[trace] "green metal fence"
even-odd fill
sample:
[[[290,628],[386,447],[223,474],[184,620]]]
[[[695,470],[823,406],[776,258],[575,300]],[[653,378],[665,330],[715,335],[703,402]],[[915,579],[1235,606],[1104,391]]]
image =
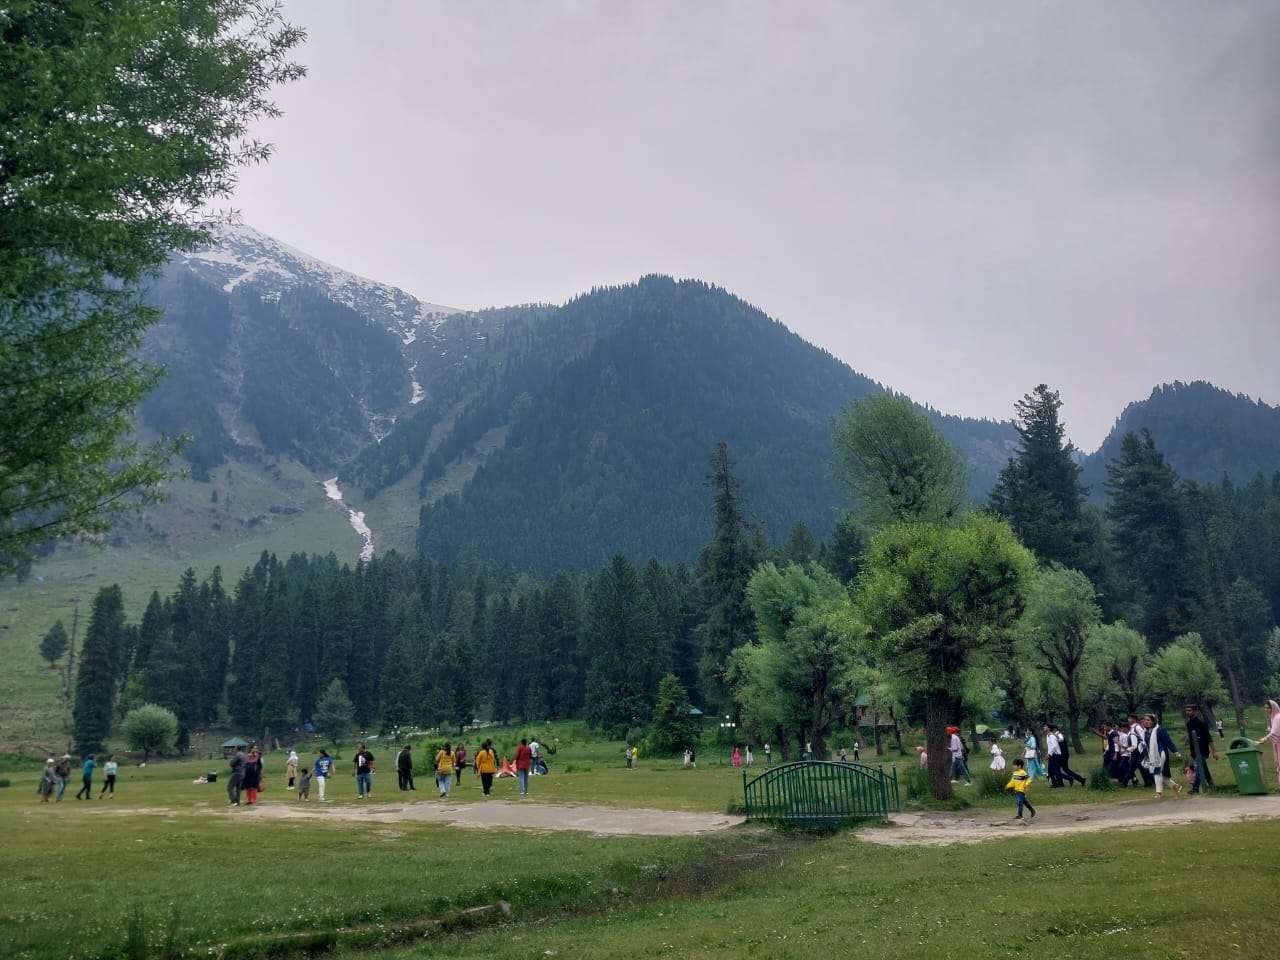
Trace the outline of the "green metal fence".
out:
[[[887,773],[882,768],[856,763],[817,761],[797,761],[772,767],[750,780],[744,770],[743,781],[746,817],[750,820],[765,820],[801,825],[825,825],[861,819],[885,818],[900,808],[896,768]]]

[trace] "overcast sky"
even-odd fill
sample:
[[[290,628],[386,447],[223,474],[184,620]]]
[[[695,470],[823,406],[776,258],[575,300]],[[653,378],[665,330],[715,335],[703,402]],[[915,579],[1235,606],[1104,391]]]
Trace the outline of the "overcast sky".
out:
[[[248,223],[347,269],[401,286],[424,299],[465,308],[565,299],[594,285],[629,281],[652,271],[724,285],[866,374],[950,413],[1008,418],[1014,400],[1043,380],[1062,390],[1070,434],[1086,450],[1096,447],[1126,402],[1146,397],[1156,382],[1202,378],[1276,403],[1280,386],[1280,2],[1014,3],[666,3],[333,2],[298,0],[287,9],[311,34],[300,56],[311,74],[277,97],[286,115],[262,131],[278,145],[271,163],[245,172],[234,204]]]

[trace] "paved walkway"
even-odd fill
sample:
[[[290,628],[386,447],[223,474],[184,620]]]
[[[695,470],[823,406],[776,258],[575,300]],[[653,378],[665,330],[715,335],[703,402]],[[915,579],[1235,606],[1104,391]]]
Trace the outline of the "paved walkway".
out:
[[[856,834],[861,840],[890,845],[944,845],[1004,839],[1014,836],[1038,835],[1057,836],[1076,833],[1196,823],[1225,823],[1257,818],[1280,818],[1280,794],[1256,797],[1183,797],[1113,803],[1042,807],[1035,820],[1017,821],[989,810],[978,814],[906,813],[894,815],[887,825],[862,829]]]

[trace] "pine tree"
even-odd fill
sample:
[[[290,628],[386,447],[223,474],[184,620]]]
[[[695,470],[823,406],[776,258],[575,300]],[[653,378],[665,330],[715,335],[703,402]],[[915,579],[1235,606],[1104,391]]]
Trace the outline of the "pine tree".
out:
[[[318,732],[336,743],[348,737],[353,728],[352,704],[341,679],[334,677],[316,705],[314,721]]]
[[[49,664],[51,669],[55,668],[56,661],[62,658],[68,649],[68,639],[66,631],[60,619],[46,632],[39,645],[39,653]]]
[[[578,715],[582,705],[583,681],[580,647],[581,619],[578,592],[573,580],[562,574],[555,577],[541,596],[541,617],[542,653],[545,663],[547,706],[547,718],[561,719]]]
[[[657,614],[648,592],[644,590],[633,566],[624,556],[616,555],[594,580],[589,591],[584,645],[589,654],[585,696],[585,717],[592,725],[613,736],[621,736],[628,729],[641,724],[651,711],[657,690],[645,690],[643,671],[636,669],[658,638]]]
[[[393,637],[385,659],[380,687],[382,724],[384,729],[419,723],[421,719],[421,671],[425,654],[423,616],[415,599],[403,600],[394,616]]]
[[[199,682],[201,686],[199,720],[210,723],[216,718],[224,695],[229,664],[232,615],[229,599],[223,587],[220,567],[215,567],[201,590],[202,620],[198,628]]]
[[[685,688],[674,674],[668,674],[661,679],[652,718],[652,730],[649,743],[650,749],[659,753],[674,753],[692,744],[696,737],[696,725],[689,714],[690,703]]]
[[[1128,434],[1123,438],[1120,458],[1107,464],[1108,518],[1112,527],[1112,542],[1122,570],[1131,582],[1142,611],[1141,630],[1158,648],[1186,630],[1189,621],[1192,595],[1189,583],[1187,532],[1176,474],[1157,449],[1149,431]]]
[[[861,558],[866,548],[866,537],[856,515],[848,512],[837,522],[830,541],[823,546],[819,559],[835,577],[843,583],[849,584],[857,579]]]
[[[716,447],[711,460],[711,473],[707,481],[714,493],[715,524],[712,538],[702,553],[700,580],[705,614],[700,630],[702,654],[700,675],[704,694],[718,705],[727,705],[731,699],[724,672],[728,658],[734,649],[753,640],[755,628],[753,615],[746,596],[746,587],[758,559],[752,546],[742,513],[740,487],[733,474],[727,445],[722,441]]]
[[[99,590],[95,596],[80,656],[73,713],[73,735],[77,751],[83,755],[102,750],[110,731],[117,678],[117,659],[125,624],[122,592],[117,584]]]
[[[1085,569],[1093,553],[1092,538],[1096,531],[1084,516],[1086,492],[1081,482],[1076,449],[1066,436],[1059,414],[1062,403],[1058,393],[1042,384],[1016,404],[1016,426],[1019,436],[1018,451],[1001,473],[990,499],[992,511],[1007,520],[1021,541],[1043,562],[1054,562],[1095,575],[1096,571]]]

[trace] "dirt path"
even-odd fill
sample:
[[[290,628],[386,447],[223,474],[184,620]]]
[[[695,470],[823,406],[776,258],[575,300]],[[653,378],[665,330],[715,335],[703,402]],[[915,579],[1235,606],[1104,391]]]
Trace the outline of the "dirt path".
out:
[[[328,820],[375,823],[426,822],[449,823],[472,828],[506,827],[539,830],[575,831],[606,835],[679,836],[714,832],[742,823],[742,817],[719,814],[583,805],[558,805],[511,801],[469,802],[427,802],[402,805],[340,806],[270,804],[226,811],[226,815],[240,818],[302,820]]]
[[[894,815],[887,826],[862,829],[857,835],[861,840],[895,846],[914,845],[932,846],[989,841],[1029,835],[1059,835],[1117,829],[1131,829],[1192,823],[1224,823],[1257,818],[1280,818],[1280,795],[1261,797],[1190,797],[1178,799],[1131,801],[1102,805],[1078,805],[1042,808],[1035,820],[1020,822],[994,811],[966,815],[939,813]]]

